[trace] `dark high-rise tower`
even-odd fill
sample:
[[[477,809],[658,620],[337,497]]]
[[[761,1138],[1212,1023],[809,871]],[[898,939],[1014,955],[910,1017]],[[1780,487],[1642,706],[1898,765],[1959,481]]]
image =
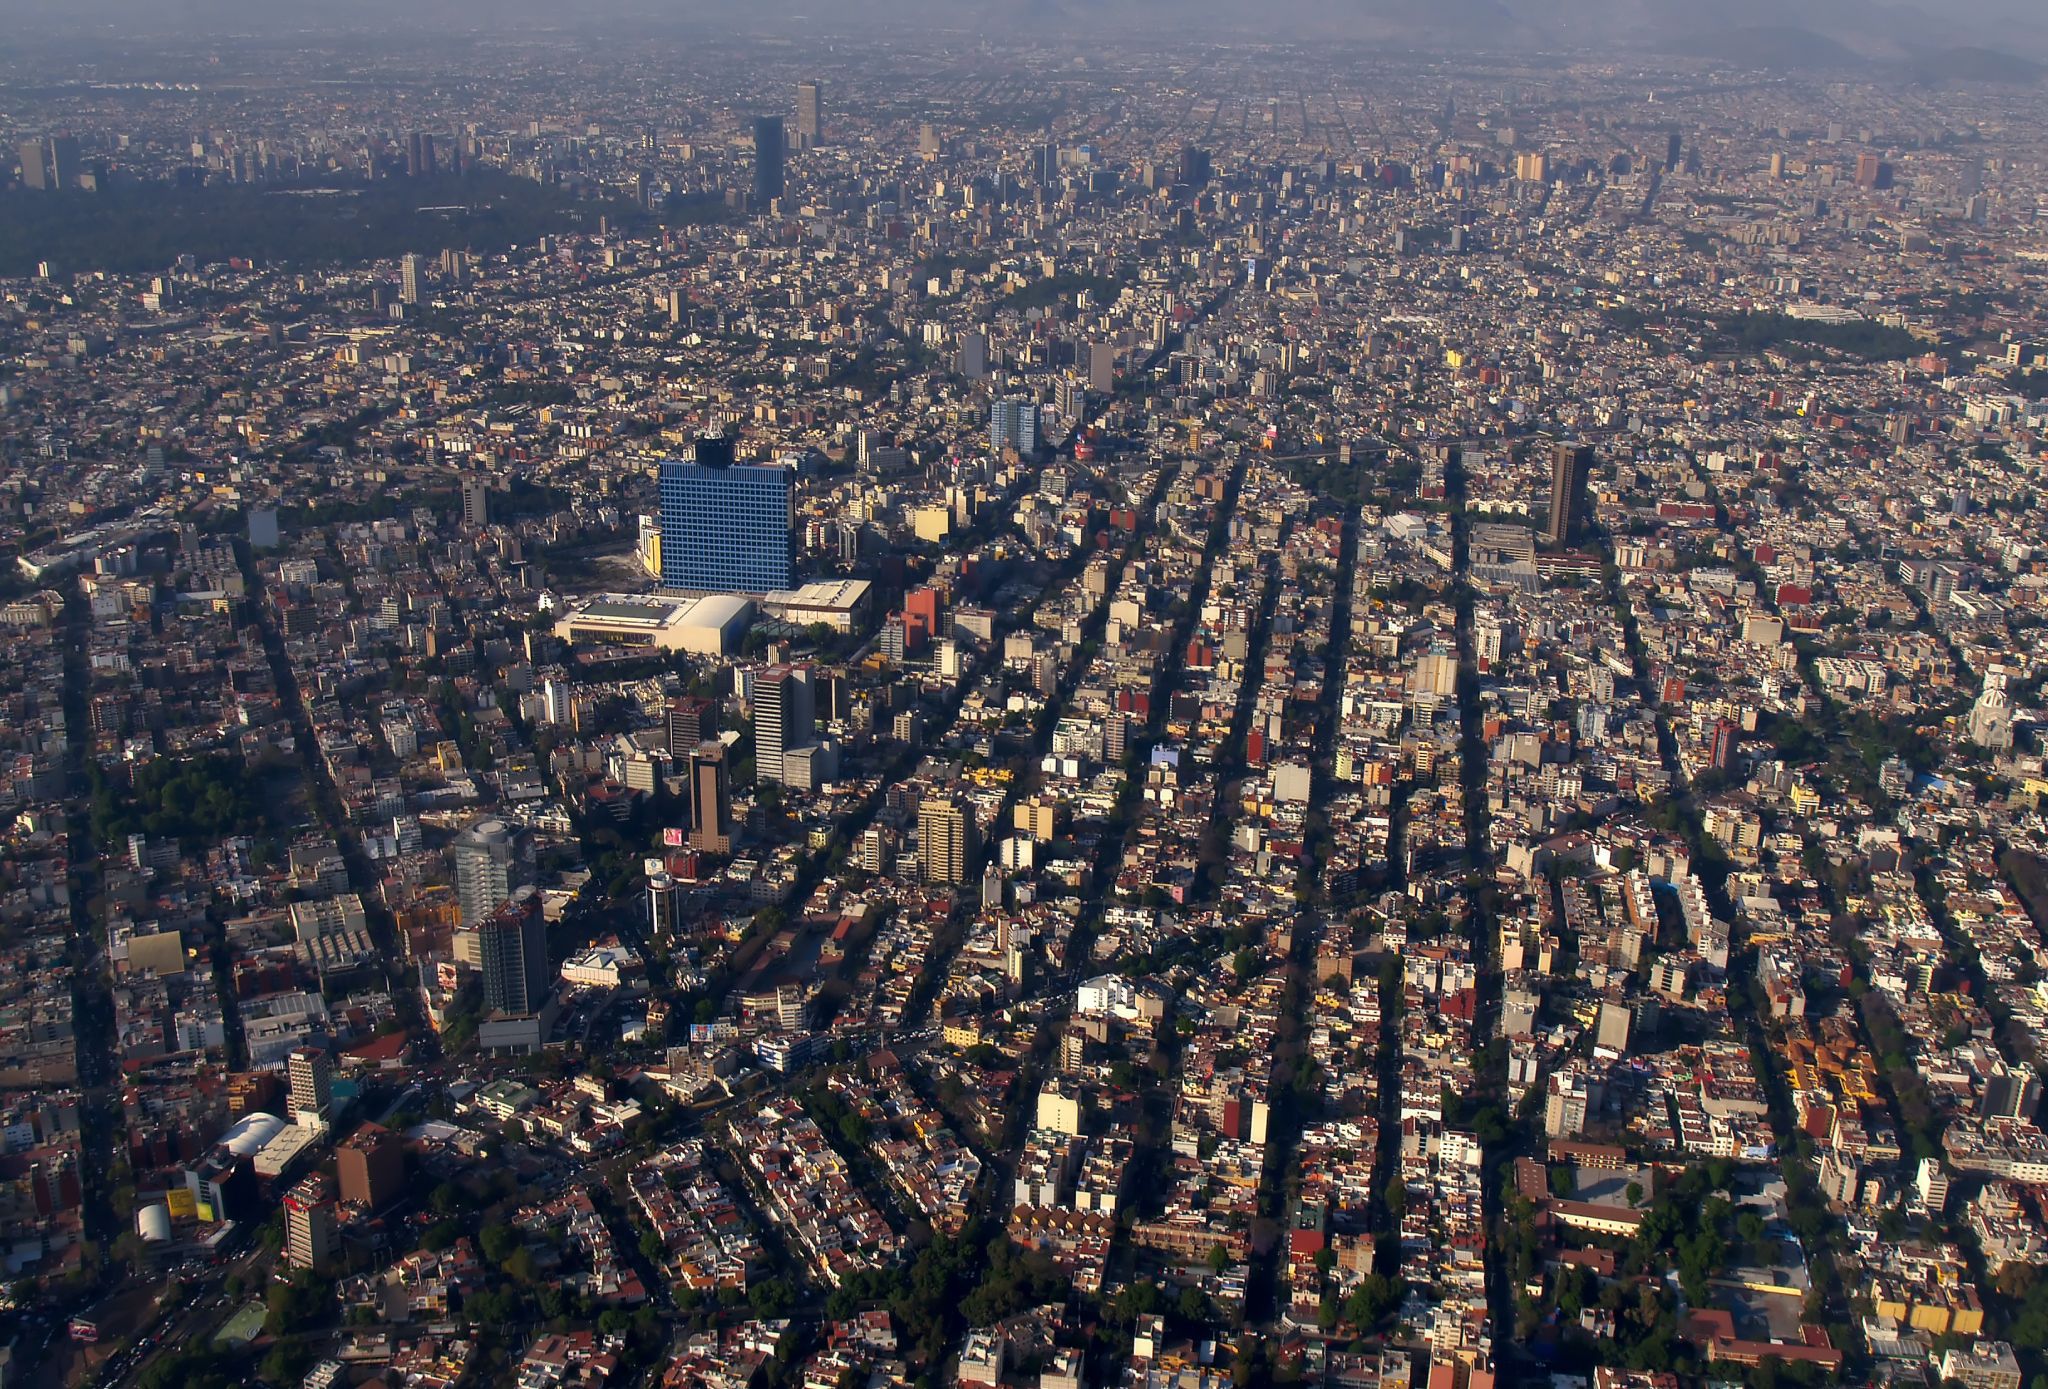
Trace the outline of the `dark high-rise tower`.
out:
[[[777,116],[762,116],[754,120],[755,155],[753,193],[756,210],[765,211],[769,204],[782,196],[785,188],[784,163],[786,140],[783,118]]]
[[[724,746],[716,741],[706,741],[691,753],[689,760],[690,806],[691,827],[688,838],[689,846],[703,852],[722,854],[731,853],[733,840],[728,772]]]
[[[1034,146],[1032,154],[1032,172],[1037,183],[1043,187],[1051,187],[1058,182],[1060,169],[1058,147],[1055,143],[1047,142]]]
[[[717,735],[717,706],[713,701],[698,697],[682,696],[670,700],[667,711],[668,743],[671,757],[679,761],[686,758],[703,742]]]
[[[73,136],[56,136],[47,141],[50,169],[51,187],[55,189],[73,188],[78,185],[81,173],[79,141]]]
[[[549,994],[550,974],[545,927],[538,895],[530,888],[522,888],[476,924],[485,1007],[493,1013],[530,1014],[541,1011]]]
[[[1552,460],[1550,510],[1545,537],[1552,548],[1564,548],[1573,543],[1576,532],[1576,515],[1580,505],[1580,495],[1590,470],[1591,452],[1589,448],[1560,441],[1553,445]]]

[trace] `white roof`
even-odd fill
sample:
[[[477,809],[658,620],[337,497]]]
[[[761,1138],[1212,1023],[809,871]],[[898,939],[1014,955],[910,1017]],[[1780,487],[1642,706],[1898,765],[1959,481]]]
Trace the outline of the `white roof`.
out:
[[[251,1157],[265,1146],[287,1127],[280,1117],[266,1113],[258,1112],[244,1116],[223,1136],[221,1143],[238,1156]]]
[[[145,1241],[154,1243],[169,1241],[172,1232],[170,1214],[167,1206],[159,1203],[139,1207],[136,1213],[137,1232]]]
[[[735,595],[717,594],[703,596],[689,603],[686,609],[676,620],[682,625],[724,629],[744,620],[750,615],[753,604],[749,599]]]
[[[787,607],[835,610],[850,610],[859,604],[873,587],[871,581],[858,579],[808,582],[795,589],[775,590],[764,595],[764,604],[770,607]]]

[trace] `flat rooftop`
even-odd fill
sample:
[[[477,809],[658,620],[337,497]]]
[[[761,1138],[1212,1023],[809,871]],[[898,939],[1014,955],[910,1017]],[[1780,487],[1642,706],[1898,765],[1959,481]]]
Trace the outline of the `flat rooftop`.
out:
[[[808,582],[794,589],[772,591],[764,596],[764,602],[772,606],[793,606],[823,608],[850,608],[858,604],[872,588],[871,581],[859,579]]]
[[[581,617],[622,624],[635,623],[657,626],[674,619],[689,603],[685,601],[639,600],[621,597],[595,598],[581,605],[572,605],[571,611]]]
[[[746,615],[752,605],[746,597],[729,594],[705,594],[700,596],[638,595],[605,592],[563,604],[560,618],[581,623],[653,631],[673,626],[704,625],[723,627]]]

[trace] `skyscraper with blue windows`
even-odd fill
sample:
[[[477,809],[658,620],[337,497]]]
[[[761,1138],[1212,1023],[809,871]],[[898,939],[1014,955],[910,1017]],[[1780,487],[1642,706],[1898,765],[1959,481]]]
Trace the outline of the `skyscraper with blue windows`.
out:
[[[729,440],[708,437],[697,442],[693,460],[666,460],[659,468],[662,586],[708,592],[762,593],[792,587],[792,470],[778,466],[737,464]]]
[[[1038,411],[1036,402],[1028,396],[996,398],[991,404],[990,441],[992,450],[998,453],[1012,446],[1022,455],[1032,454],[1038,446]]]

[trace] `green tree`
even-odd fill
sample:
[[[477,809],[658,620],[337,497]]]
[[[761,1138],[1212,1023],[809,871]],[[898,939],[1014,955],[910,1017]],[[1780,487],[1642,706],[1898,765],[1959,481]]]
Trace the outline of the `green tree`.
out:
[[[1139,1317],[1159,1314],[1163,1309],[1163,1295],[1157,1284],[1147,1279],[1138,1279],[1121,1288],[1111,1303],[1110,1319],[1118,1325],[1129,1326]]]
[[[258,1374],[272,1385],[292,1385],[302,1379],[311,1367],[313,1359],[312,1348],[303,1342],[279,1342],[272,1348],[261,1363]]]
[[[309,1274],[301,1273],[286,1282],[273,1282],[265,1297],[266,1312],[264,1327],[266,1333],[274,1337],[290,1331],[302,1331],[320,1324],[332,1307],[331,1291],[327,1286]]]
[[[237,1389],[247,1380],[233,1358],[209,1345],[188,1344],[169,1351],[141,1372],[137,1381],[139,1389]]]
[[[795,1303],[795,1293],[786,1280],[778,1278],[770,1278],[755,1284],[749,1289],[749,1300],[755,1313],[762,1319],[773,1320],[786,1316]]]
[[[504,1224],[494,1222],[484,1226],[479,1237],[482,1253],[494,1265],[503,1266],[522,1243],[517,1233]]]
[[[1372,1328],[1399,1306],[1406,1293],[1406,1286],[1403,1280],[1374,1273],[1362,1278],[1345,1302],[1344,1319],[1350,1324],[1363,1330]]]

